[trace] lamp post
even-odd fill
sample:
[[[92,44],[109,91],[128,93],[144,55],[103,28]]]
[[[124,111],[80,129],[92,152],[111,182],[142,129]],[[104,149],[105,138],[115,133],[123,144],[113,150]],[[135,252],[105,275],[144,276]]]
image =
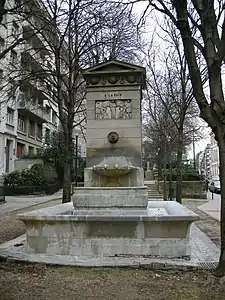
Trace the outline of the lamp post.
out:
[[[75,160],[75,185],[77,188],[77,183],[78,183],[77,179],[78,171],[78,134],[76,134],[75,139],[75,157],[76,155]]]

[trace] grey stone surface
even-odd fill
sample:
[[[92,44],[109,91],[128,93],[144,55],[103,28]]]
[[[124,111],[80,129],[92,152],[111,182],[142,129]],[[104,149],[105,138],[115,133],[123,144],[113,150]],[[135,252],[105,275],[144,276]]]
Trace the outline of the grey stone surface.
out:
[[[190,255],[189,240],[189,225],[199,217],[197,215],[175,202],[169,202],[153,201],[149,203],[148,209],[127,210],[123,205],[123,209],[111,210],[112,209],[104,210],[102,209],[94,211],[84,210],[80,211],[76,209],[72,215],[73,209],[71,203],[62,204],[52,207],[44,208],[39,210],[18,215],[18,218],[26,224],[27,232],[27,251],[32,252],[61,255],[94,256],[102,257],[107,256],[120,256],[124,255],[170,257],[181,257]],[[124,187],[122,191],[128,191]]]
[[[0,215],[3,214],[15,211],[29,207],[39,204],[47,202],[54,200],[61,199],[62,197],[62,192],[60,189],[60,191],[52,195],[47,195],[39,196],[35,195],[31,196],[18,196],[16,197],[6,196],[6,203],[1,204],[0,207]]]
[[[113,187],[83,187],[74,189],[74,194],[72,197],[75,210],[82,209],[107,208],[107,209],[115,207],[121,207],[127,208],[125,207],[138,208],[146,208],[148,204],[148,193],[146,187]]]
[[[87,167],[91,167],[100,163],[103,158],[109,156],[119,156],[123,155],[130,158],[133,165],[139,167],[141,166],[141,127],[140,112],[141,90],[144,85],[145,69],[139,66],[135,66],[130,64],[126,64],[126,68],[123,62],[113,61],[109,61],[100,66],[96,66],[88,69],[83,72],[87,85]],[[109,143],[107,137],[110,131],[114,131],[119,134],[120,138],[116,146]],[[108,83],[106,78],[118,78]],[[134,80],[132,84],[129,80],[132,76]],[[93,83],[94,80],[98,83]]]
[[[140,268],[138,267],[156,269],[184,269],[209,268],[212,266],[216,266],[218,262],[220,252],[218,248],[201,230],[192,224],[190,232],[190,260],[184,259],[176,259],[140,257],[131,256],[127,257],[90,257],[59,255],[52,255],[28,253],[25,251],[26,243],[26,234],[20,237],[0,245],[0,256],[2,259],[23,261],[53,264],[60,265],[82,266],[89,267],[127,267]],[[22,245],[17,247],[13,245]]]
[[[84,173],[84,186],[87,187],[97,187],[108,186],[112,185],[116,187],[143,187],[144,185],[144,176],[143,169],[141,168],[135,167],[130,170],[126,175],[122,176],[114,177],[114,181],[108,176],[103,176],[99,174],[92,168],[85,168]]]

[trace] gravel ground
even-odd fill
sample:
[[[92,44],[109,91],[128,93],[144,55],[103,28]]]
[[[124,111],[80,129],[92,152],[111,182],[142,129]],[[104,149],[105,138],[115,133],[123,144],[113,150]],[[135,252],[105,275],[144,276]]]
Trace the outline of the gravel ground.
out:
[[[201,201],[196,201],[190,200],[192,201],[184,200],[183,201],[183,205],[184,205],[196,213],[200,216],[200,220],[196,221],[195,223],[199,228],[201,230],[219,247],[220,247],[220,222],[197,208],[199,206],[202,204],[206,203]]]
[[[117,268],[111,269],[78,268],[66,267],[53,267],[40,265],[9,264],[5,263],[0,266],[0,279],[2,284],[0,287],[0,300],[56,300],[60,299],[73,300],[83,300],[87,299],[100,300],[113,300],[111,299],[123,300],[127,299],[132,300],[214,300],[224,300],[225,287],[223,281],[211,275],[207,272],[178,272],[174,271],[160,272],[156,272],[149,270]]]
[[[23,222],[19,220],[16,219],[15,214],[29,211],[42,208],[49,206],[55,205],[61,203],[61,200],[55,200],[53,201],[44,203],[33,206],[12,212],[4,215],[0,215],[0,244],[12,239],[13,239],[25,233],[25,226]]]

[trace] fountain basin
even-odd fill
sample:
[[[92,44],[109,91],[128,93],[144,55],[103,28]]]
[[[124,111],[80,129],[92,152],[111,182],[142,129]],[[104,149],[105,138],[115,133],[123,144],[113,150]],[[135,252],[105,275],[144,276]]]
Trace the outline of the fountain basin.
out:
[[[125,175],[129,173],[133,168],[132,164],[130,162],[127,157],[121,156],[116,157],[111,156],[113,157],[108,157],[104,158],[102,162],[99,165],[93,166],[93,171],[102,176],[115,177],[117,177]]]
[[[129,173],[132,169],[131,167],[127,166],[122,167],[112,166],[94,166],[93,169],[97,174],[104,176],[113,177],[117,177],[125,175]]]
[[[178,257],[188,257],[190,253],[189,238],[189,231],[191,223],[199,218],[198,216],[178,203],[177,202],[151,201],[150,205],[147,209],[132,211],[121,209],[92,211],[86,210],[73,214],[73,203],[63,204],[18,215],[17,217],[25,223],[27,231],[27,240],[26,251],[30,253],[43,253],[57,255],[73,255],[79,257],[99,257],[126,256],[169,257],[173,258]]]

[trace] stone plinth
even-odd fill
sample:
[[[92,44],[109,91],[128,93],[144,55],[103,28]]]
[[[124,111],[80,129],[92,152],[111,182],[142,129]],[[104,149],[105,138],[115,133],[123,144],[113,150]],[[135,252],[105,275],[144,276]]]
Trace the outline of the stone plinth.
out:
[[[148,204],[148,196],[147,187],[110,187],[112,188],[104,187],[99,188],[95,187],[82,187],[78,188],[75,188],[73,197],[72,197],[75,210],[84,209],[100,209],[126,208],[131,209],[146,208]]]
[[[27,244],[26,248],[28,252],[42,253],[58,255],[70,255],[92,257],[111,257],[115,256],[156,257],[188,257],[190,253],[189,240],[189,229],[192,222],[198,219],[197,215],[175,202],[154,202],[153,200],[147,210],[141,210],[131,211],[124,209],[122,211],[118,210],[98,211],[84,211],[80,214],[72,215],[73,209],[72,203],[69,203],[26,213],[17,217],[25,223],[27,230]]]

